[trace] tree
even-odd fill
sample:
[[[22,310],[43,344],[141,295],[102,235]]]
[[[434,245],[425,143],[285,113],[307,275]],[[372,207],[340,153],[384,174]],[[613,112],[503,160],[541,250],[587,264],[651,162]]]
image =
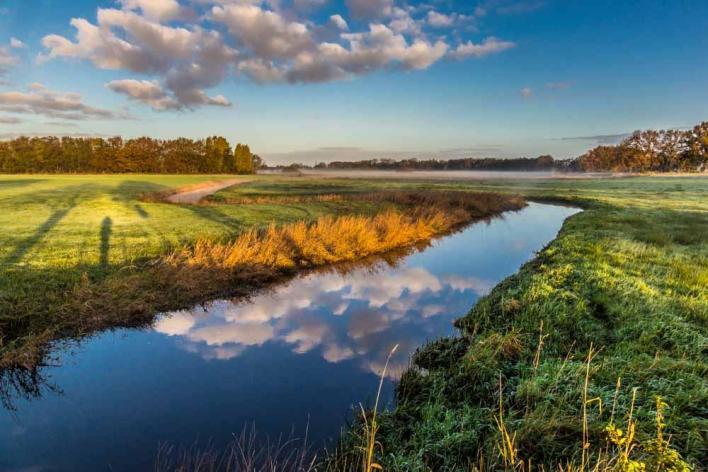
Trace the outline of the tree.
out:
[[[686,157],[683,161],[681,170],[693,170],[704,171],[708,170],[708,120],[695,126],[692,130],[687,133],[686,148]]]
[[[252,156],[249,146],[238,143],[235,148],[234,152],[235,168],[236,173],[241,174],[254,174],[254,168]]]
[[[205,145],[205,157],[202,168],[204,173],[220,173],[227,170],[232,152],[230,145],[225,138],[217,136],[206,138]]]
[[[259,155],[253,154],[252,157],[253,167],[254,171],[256,171],[267,166],[265,162]]]

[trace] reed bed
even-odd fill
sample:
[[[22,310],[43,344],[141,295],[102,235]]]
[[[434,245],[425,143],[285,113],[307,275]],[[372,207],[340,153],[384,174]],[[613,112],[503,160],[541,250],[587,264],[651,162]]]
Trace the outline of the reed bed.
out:
[[[195,245],[178,251],[163,259],[163,263],[173,267],[182,267],[188,270],[193,267],[216,268],[225,270],[249,267],[259,270],[286,271],[311,268],[334,263],[352,261],[429,240],[434,236],[448,232],[474,220],[498,214],[504,211],[520,209],[525,205],[521,199],[487,194],[472,194],[461,192],[382,192],[357,196],[384,206],[383,211],[373,216],[358,215],[324,216],[311,223],[300,222],[282,226],[271,225],[264,229],[250,229],[233,241],[225,243],[206,240],[197,241]]]

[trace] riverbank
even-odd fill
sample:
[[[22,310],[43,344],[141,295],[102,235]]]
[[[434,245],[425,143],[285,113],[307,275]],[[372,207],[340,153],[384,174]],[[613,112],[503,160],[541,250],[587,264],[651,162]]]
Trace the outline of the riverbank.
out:
[[[625,470],[630,466],[656,470],[689,470],[681,457],[699,471],[705,466],[708,389],[706,356],[708,309],[708,181],[693,179],[599,181],[576,187],[557,182],[506,184],[506,189],[538,200],[567,202],[583,206],[585,211],[568,219],[556,240],[513,276],[498,285],[457,323],[461,336],[430,343],[416,354],[412,368],[403,376],[397,392],[397,408],[381,416],[376,459],[387,470],[525,470],[584,470],[597,466],[599,470]],[[355,430],[345,440],[344,459],[357,455],[349,449],[366,441],[366,430]],[[458,185],[476,190],[498,188],[503,182]]]
[[[136,258],[133,254],[127,256],[129,264],[112,264],[109,255],[111,251],[113,219],[106,216],[98,231],[101,237],[98,266],[63,268],[55,265],[47,265],[44,270],[7,265],[5,285],[0,302],[3,310],[1,367],[18,367],[30,369],[42,363],[50,343],[55,340],[80,338],[98,330],[149,323],[158,312],[186,307],[218,297],[247,295],[299,272],[328,264],[351,261],[424,242],[470,222],[522,207],[524,202],[517,197],[453,192],[369,193],[352,201],[314,202],[306,206],[310,216],[289,222],[287,218],[273,218],[273,212],[263,211],[273,207],[292,219],[287,211],[304,205],[261,205],[241,212],[261,211],[259,223],[242,229],[228,228],[236,234],[231,237],[200,237],[151,257]],[[210,206],[185,205],[190,212],[213,214],[223,210],[234,211],[232,205]],[[150,217],[162,211],[172,212],[177,205],[151,203],[142,210]],[[125,206],[138,205],[125,194]]]

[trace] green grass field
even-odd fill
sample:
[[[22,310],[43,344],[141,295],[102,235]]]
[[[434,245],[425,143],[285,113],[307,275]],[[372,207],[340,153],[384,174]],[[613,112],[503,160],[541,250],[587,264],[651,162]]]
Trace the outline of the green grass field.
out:
[[[175,205],[139,201],[140,194],[163,191],[213,180],[223,180],[234,176],[154,176],[132,175],[52,176],[0,176],[0,269],[7,270],[19,267],[36,268],[65,268],[99,266],[102,261],[114,265],[128,264],[137,259],[159,255],[170,249],[197,239],[227,238],[255,225],[315,218],[319,215],[336,211],[331,205],[307,205],[211,206]]]
[[[462,338],[433,343],[420,350],[414,368],[402,379],[396,411],[384,414],[380,438],[383,448],[377,459],[390,470],[469,470],[469,460],[481,453],[490,464],[498,459],[499,431],[494,419],[498,407],[500,372],[506,428],[514,432],[519,457],[554,466],[562,459],[581,460],[584,362],[591,345],[600,352],[592,361],[587,394],[594,402],[586,409],[592,453],[606,445],[604,428],[612,421],[621,426],[631,405],[631,388],[638,388],[634,416],[639,422],[634,455],[652,468],[657,464],[651,441],[656,397],[660,395],[669,406],[665,419],[672,446],[693,464],[705,466],[708,393],[708,179],[704,177],[646,177],[611,179],[485,181],[359,180],[262,176],[214,194],[206,205],[175,205],[142,201],[140,195],[226,177],[222,176],[0,176],[0,322],[10,327],[22,324],[25,333],[40,329],[59,294],[75,289],[85,275],[95,281],[199,239],[229,240],[250,227],[314,219],[321,215],[373,211],[370,204],[353,201],[310,201],[278,203],[278,198],[368,192],[385,189],[435,189],[506,192],[538,200],[571,203],[586,209],[568,220],[557,239],[514,276],[498,286],[460,321]],[[271,203],[225,204],[245,198],[273,199]],[[618,377],[622,379],[614,418],[610,417]],[[7,340],[0,349],[29,340]]]

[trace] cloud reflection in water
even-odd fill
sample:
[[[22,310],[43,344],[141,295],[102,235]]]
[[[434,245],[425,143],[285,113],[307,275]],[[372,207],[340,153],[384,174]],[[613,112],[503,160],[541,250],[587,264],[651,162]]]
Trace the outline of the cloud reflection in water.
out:
[[[356,269],[347,273],[315,273],[296,279],[272,292],[259,295],[246,302],[215,301],[206,309],[175,312],[158,320],[153,329],[168,336],[178,337],[184,349],[198,354],[207,359],[231,359],[250,349],[258,348],[267,343],[283,343],[291,347],[293,353],[301,354],[316,350],[322,358],[331,363],[353,360],[362,368],[378,375],[382,368],[389,350],[395,343],[401,346],[392,360],[388,373],[390,378],[397,379],[407,365],[414,350],[428,339],[438,337],[439,333],[452,330],[450,320],[466,311],[477,297],[490,289],[492,282],[473,277],[452,276],[440,277],[421,267],[393,267],[380,263],[374,267]]]

